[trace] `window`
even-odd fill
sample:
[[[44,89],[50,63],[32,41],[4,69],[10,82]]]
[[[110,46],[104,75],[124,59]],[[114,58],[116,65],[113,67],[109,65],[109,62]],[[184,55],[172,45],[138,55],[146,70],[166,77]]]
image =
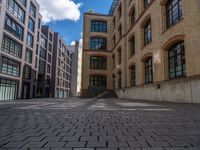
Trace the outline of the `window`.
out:
[[[94,50],[107,50],[107,40],[105,38],[93,37],[91,39],[91,49]]]
[[[26,0],[19,0],[20,3],[25,7],[26,7]]]
[[[33,32],[34,32],[35,28],[35,22],[30,18],[29,17],[28,28],[29,30]]]
[[[53,36],[51,32],[49,35],[49,39],[52,43],[53,39]]]
[[[118,29],[119,37],[120,40],[122,37],[122,25],[120,25]]]
[[[32,48],[33,48],[33,36],[29,33],[28,32],[27,39],[27,45]]]
[[[153,81],[153,66],[152,57],[149,57],[145,62],[145,82],[146,84],[154,82]]]
[[[3,100],[12,100],[17,99],[18,86],[18,82],[10,80],[2,79],[0,79],[0,101]]]
[[[121,56],[122,58],[121,53],[121,49],[119,49],[118,52],[118,64],[121,64]]]
[[[95,69],[106,70],[107,68],[107,58],[105,57],[98,56],[94,56],[90,58],[90,69]]]
[[[23,40],[24,29],[10,17],[7,15],[6,14],[5,20],[6,18],[5,23],[5,28],[7,31],[21,40]]]
[[[112,57],[113,59],[113,70],[115,67],[115,55],[114,53]]]
[[[31,79],[31,67],[30,67],[26,65],[24,67],[23,74],[23,78],[29,80]]]
[[[47,46],[47,40],[42,36],[41,35],[40,44],[43,48],[46,48]]]
[[[106,84],[107,81],[106,76],[95,75],[91,75],[90,78],[90,86],[95,87],[95,86],[100,87],[106,87],[107,82]]]
[[[32,51],[27,49],[26,52],[25,57],[25,61],[29,63],[32,63]]]
[[[51,67],[48,63],[47,68],[47,73],[49,73],[50,75],[51,71]]]
[[[133,36],[130,41],[130,56],[134,55],[135,53],[135,36]]]
[[[168,56],[169,54],[169,77],[170,79],[186,76],[186,70],[185,55],[184,42],[180,42],[175,44],[169,49]]]
[[[121,89],[122,87],[121,72],[119,72],[118,75],[118,88]]]
[[[145,26],[144,29],[144,46],[148,45],[152,40],[152,34],[151,25],[151,21],[148,21]]]
[[[29,9],[30,14],[34,17],[36,16],[36,8],[32,2],[30,5],[30,11]]]
[[[16,58],[21,58],[22,56],[22,46],[23,45],[19,44],[10,38],[4,35],[3,38],[2,47],[2,51],[6,52],[7,53],[12,55],[13,56],[18,57]]]
[[[40,48],[40,58],[44,59],[45,61],[46,59],[46,50],[42,48]]]
[[[91,32],[102,32],[106,33],[107,31],[107,22],[101,21],[91,21]]]
[[[23,23],[24,23],[25,15],[25,13],[17,3],[13,0],[7,0],[7,7],[8,11],[12,13],[17,19]]]
[[[118,17],[119,15],[118,19],[120,20],[120,19],[122,15],[122,6],[121,3],[118,9]]]
[[[5,57],[1,57],[0,70],[1,73],[13,76],[19,77],[20,75],[20,63],[17,62],[12,60]]]
[[[50,54],[48,54],[48,62],[51,63],[51,60],[52,58]]]
[[[130,17],[130,27],[133,27],[135,23],[135,7],[134,7],[131,12]]]
[[[49,43],[49,51],[52,52],[52,45],[53,44]]]
[[[144,8],[147,8],[151,1],[152,0],[144,0]]]
[[[135,65],[132,65],[130,69],[131,77],[131,86],[135,86],[136,84],[136,69]]]
[[[166,13],[167,21],[167,28],[169,28],[174,25],[180,20],[181,20],[182,16],[182,0],[169,0],[166,7],[167,11],[166,9],[167,15]]]
[[[38,29],[42,28],[41,27],[41,19],[38,19]]]
[[[116,36],[114,34],[113,39],[113,44],[115,47],[116,43]]]
[[[45,62],[41,60],[39,62],[39,74],[45,74]]]

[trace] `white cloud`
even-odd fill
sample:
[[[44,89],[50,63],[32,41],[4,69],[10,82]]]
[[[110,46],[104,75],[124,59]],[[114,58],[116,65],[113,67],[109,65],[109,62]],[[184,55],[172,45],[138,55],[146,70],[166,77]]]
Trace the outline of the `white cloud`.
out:
[[[70,45],[75,45],[77,43],[74,41],[72,41]]]
[[[80,14],[80,9],[79,9],[82,4],[80,3],[75,3],[74,1],[70,0],[37,0],[40,5],[40,12],[43,18],[43,22],[46,23],[53,21],[65,20],[66,19],[74,21],[76,21],[80,19],[81,12]]]

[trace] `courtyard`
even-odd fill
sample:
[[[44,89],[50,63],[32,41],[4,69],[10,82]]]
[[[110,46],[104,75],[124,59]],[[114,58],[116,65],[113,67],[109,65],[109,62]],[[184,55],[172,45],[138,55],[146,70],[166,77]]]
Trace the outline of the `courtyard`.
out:
[[[200,150],[200,105],[188,104],[171,103],[130,100],[106,99],[72,99],[68,100],[46,99],[36,99],[38,100],[16,101],[10,101],[0,102],[0,149],[3,150],[65,150]]]

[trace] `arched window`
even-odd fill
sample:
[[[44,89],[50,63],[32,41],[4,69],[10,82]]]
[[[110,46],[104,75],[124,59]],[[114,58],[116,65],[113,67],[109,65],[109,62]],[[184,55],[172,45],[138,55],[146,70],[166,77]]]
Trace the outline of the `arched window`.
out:
[[[144,46],[148,45],[152,40],[152,31],[151,24],[151,20],[149,20],[144,27]]]
[[[135,36],[132,36],[129,42],[130,48],[130,56],[133,56],[135,53]]]
[[[169,77],[170,79],[186,76],[186,70],[185,55],[184,42],[182,41],[177,43],[172,46],[171,47],[168,51],[169,70]]]
[[[147,58],[144,62],[145,68],[145,82],[146,84],[154,82],[153,81],[153,61],[152,57]]]
[[[93,56],[91,57],[90,58],[90,69],[94,69],[105,70],[107,69],[107,58],[106,57],[98,56]]]
[[[122,60],[122,56],[121,49],[120,47],[118,50],[118,65],[120,65]]]
[[[182,0],[170,0],[167,2],[166,9],[167,24],[167,28],[169,28],[174,25],[180,20],[181,20],[182,16]]]
[[[107,83],[107,80],[106,76],[100,75],[90,75],[90,86],[93,87],[106,87]]]
[[[97,37],[93,37],[92,36],[91,41],[90,45],[91,43],[90,47],[91,45],[91,50],[107,50],[107,40],[105,38]]]
[[[135,86],[136,84],[136,66],[134,65],[133,64],[130,68],[130,75],[131,79],[130,77],[131,81],[131,86]]]
[[[107,22],[103,21],[102,21],[95,20],[91,21],[91,32],[102,32],[106,33],[107,31]]]
[[[122,79],[121,72],[118,72],[118,88],[121,89],[122,87]]]
[[[135,15],[135,7],[133,7],[130,14],[130,28],[134,26],[135,22],[135,18],[136,20]]]
[[[152,0],[144,0],[144,8],[147,8],[151,1]]]

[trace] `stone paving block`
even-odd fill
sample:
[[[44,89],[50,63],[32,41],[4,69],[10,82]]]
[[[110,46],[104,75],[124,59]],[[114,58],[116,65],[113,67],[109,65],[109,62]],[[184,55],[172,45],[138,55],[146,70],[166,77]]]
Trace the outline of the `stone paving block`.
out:
[[[96,150],[93,148],[75,148],[72,150]]]
[[[188,148],[182,147],[172,147],[168,148],[165,148],[165,150],[188,150]]]
[[[21,142],[9,142],[1,147],[6,148],[16,148],[16,149],[21,147],[25,144]]]
[[[95,142],[88,141],[86,147],[90,147],[94,148],[95,147],[106,147],[106,142],[105,141],[101,141]]]
[[[122,142],[116,141],[118,142],[112,142],[108,141],[108,147],[112,147],[117,148],[117,147],[120,148],[128,148],[129,146],[127,142]]]
[[[84,148],[86,146],[86,142],[68,142],[65,147],[69,147],[78,148]]]
[[[118,150],[118,148],[96,148],[96,150]]]
[[[98,137],[96,136],[81,136],[80,141],[87,141],[94,142],[98,140]],[[100,141],[101,141],[101,140],[100,139]]]
[[[61,141],[72,142],[73,141],[74,142],[79,141],[80,136],[65,136],[61,138]]]
[[[44,146],[44,147],[55,148],[61,148],[65,146],[66,144],[66,142],[58,142],[50,141],[52,142],[47,142]]]
[[[30,141],[32,142],[29,142],[24,145],[23,146],[23,147],[32,148],[42,148],[45,144],[45,142],[36,142]]]

